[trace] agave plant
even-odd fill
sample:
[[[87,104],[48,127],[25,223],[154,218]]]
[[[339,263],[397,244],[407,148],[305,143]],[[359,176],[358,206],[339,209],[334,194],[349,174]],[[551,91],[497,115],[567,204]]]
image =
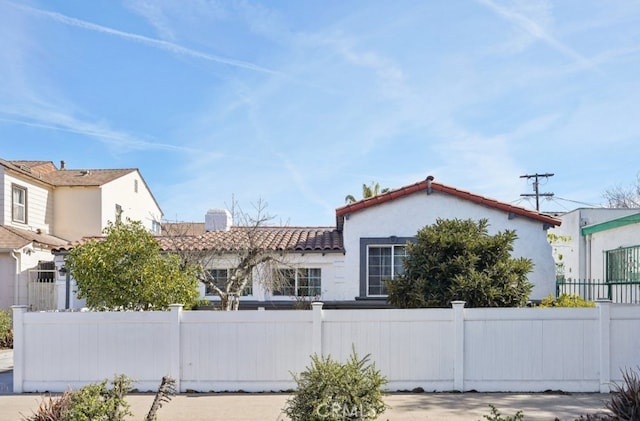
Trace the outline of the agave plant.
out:
[[[640,378],[637,372],[627,369],[622,371],[623,381],[623,385],[614,384],[614,392],[610,401],[605,404],[606,408],[610,410],[614,415],[614,419],[623,421],[640,420]]]

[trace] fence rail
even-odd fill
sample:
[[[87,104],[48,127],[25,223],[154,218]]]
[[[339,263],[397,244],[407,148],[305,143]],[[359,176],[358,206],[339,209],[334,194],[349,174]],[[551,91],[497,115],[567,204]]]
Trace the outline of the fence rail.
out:
[[[565,294],[579,295],[584,299],[590,301],[595,301],[599,299],[607,299],[615,303],[635,304],[640,303],[640,281],[613,281],[589,280],[559,279],[556,282],[556,295]]]
[[[464,302],[458,302],[448,309],[323,310],[322,303],[314,303],[312,310],[253,311],[228,312],[216,311],[185,311],[177,304],[168,312],[27,312],[26,306],[14,306],[14,392],[63,391],[70,387],[75,388],[123,373],[137,380],[135,387],[140,390],[153,390],[164,374],[175,377],[179,391],[282,391],[296,387],[290,373],[301,373],[309,364],[311,354],[328,355],[345,362],[354,346],[360,356],[370,354],[377,367],[388,379],[387,389],[391,391],[421,388],[427,391],[538,392],[549,390],[563,390],[569,392],[609,392],[611,383],[621,381],[621,369],[640,366],[640,335],[632,333],[640,331],[640,305],[613,305],[609,302],[599,302],[597,308],[464,308]]]

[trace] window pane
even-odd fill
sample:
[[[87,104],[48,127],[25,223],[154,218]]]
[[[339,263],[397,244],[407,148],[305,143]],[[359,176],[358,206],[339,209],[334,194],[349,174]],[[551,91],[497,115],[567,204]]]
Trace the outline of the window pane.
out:
[[[298,282],[297,295],[302,296],[313,297],[321,295],[321,269],[317,268],[311,268],[309,269],[298,269]]]
[[[16,222],[26,223],[26,189],[17,186],[13,186],[12,193],[12,220]]]
[[[215,286],[224,290],[225,286],[226,286],[228,273],[227,269],[211,269],[208,271],[210,278],[213,282]],[[216,295],[215,290],[208,285],[207,284],[205,292],[206,295]]]
[[[386,295],[386,288],[384,284],[384,281],[392,278],[392,247],[369,247],[368,286],[368,295]]]
[[[276,286],[273,291],[273,295],[282,296],[291,296],[295,295],[295,278],[296,274],[295,269],[275,269],[274,272],[274,279]]]
[[[406,246],[394,246],[394,268],[393,273],[394,277],[397,275],[401,275],[405,273],[404,260],[406,256]]]

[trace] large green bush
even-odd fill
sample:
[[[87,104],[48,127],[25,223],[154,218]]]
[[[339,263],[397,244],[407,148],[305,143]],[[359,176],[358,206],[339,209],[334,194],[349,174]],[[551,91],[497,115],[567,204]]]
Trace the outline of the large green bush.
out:
[[[0,348],[13,348],[13,334],[12,319],[11,312],[7,310],[0,310]]]
[[[354,349],[349,359],[344,365],[328,356],[324,357],[312,356],[311,366],[294,378],[298,386],[292,397],[287,402],[284,412],[293,421],[373,420],[386,410],[382,395],[382,387],[386,382],[386,378],[380,374],[373,363],[369,363],[369,356],[360,359]]]
[[[435,307],[449,307],[452,300],[465,300],[468,307],[504,307],[525,306],[533,285],[527,281],[527,275],[533,268],[532,260],[524,258],[511,258],[513,244],[517,237],[515,231],[507,230],[492,235],[488,235],[488,222],[485,218],[478,221],[456,219],[452,220],[438,219],[435,224],[425,227],[418,231],[415,242],[407,244],[407,255],[404,261],[405,273],[392,281],[387,281],[388,301],[393,305],[400,308]]]
[[[198,287],[199,283],[194,267],[182,267],[179,256],[162,253],[156,239],[138,221],[127,221],[127,223],[110,223],[104,232],[106,236],[103,240],[92,240],[74,248],[66,258],[66,263],[77,283],[78,298],[85,298],[88,308],[99,310],[166,310],[172,303],[183,303],[187,309],[196,304],[199,294]]]

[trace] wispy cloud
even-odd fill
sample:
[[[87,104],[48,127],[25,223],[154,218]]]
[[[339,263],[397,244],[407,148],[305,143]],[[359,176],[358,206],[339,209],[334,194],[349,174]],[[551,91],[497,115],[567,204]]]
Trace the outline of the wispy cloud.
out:
[[[112,129],[104,125],[86,121],[78,120],[68,115],[58,112],[51,112],[43,110],[40,116],[27,117],[24,115],[8,113],[4,110],[0,109],[0,121],[7,123],[77,134],[97,139],[103,142],[112,149],[120,151],[135,150],[163,150],[181,152],[198,153],[200,152],[190,148],[163,143],[151,140],[144,140],[125,132]]]
[[[576,61],[586,68],[596,68],[598,64],[585,57],[556,38],[550,32],[536,22],[526,16],[511,9],[500,5],[491,0],[475,0],[479,3],[485,6],[509,22],[515,25],[535,38],[545,43],[552,48],[569,58]]]
[[[127,40],[136,42],[178,55],[185,56],[235,67],[269,74],[282,75],[281,72],[248,62],[219,56],[188,48],[172,42],[157,39],[115,29],[101,25],[67,16],[60,13],[47,11],[9,2],[12,6],[38,16],[42,16],[63,24],[83,29],[106,34],[122,38]]]

